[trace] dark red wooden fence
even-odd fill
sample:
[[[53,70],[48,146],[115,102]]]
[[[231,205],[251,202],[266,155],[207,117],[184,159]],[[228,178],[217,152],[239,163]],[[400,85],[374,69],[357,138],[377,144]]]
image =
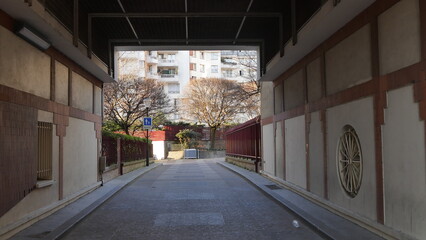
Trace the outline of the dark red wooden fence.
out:
[[[226,137],[226,152],[227,156],[231,156],[242,157],[255,160],[256,168],[257,169],[258,164],[260,161],[261,156],[260,152],[261,148],[260,120],[260,116],[255,118],[235,127],[230,129],[225,133]]]
[[[102,155],[106,157],[106,165],[108,166],[119,163],[146,159],[146,149],[147,145],[149,145],[149,156],[153,158],[153,149],[152,144],[149,144],[139,141],[120,139],[118,139],[108,136],[103,135],[102,138]]]

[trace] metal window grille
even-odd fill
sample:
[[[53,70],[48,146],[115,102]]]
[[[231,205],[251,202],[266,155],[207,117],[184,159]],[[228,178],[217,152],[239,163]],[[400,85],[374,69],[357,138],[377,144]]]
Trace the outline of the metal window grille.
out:
[[[52,180],[52,123],[42,122],[38,122],[38,153],[37,176],[37,180]]]

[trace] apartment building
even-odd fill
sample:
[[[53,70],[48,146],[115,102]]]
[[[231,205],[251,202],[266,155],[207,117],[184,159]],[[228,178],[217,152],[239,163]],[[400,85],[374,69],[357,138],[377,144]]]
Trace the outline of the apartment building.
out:
[[[133,76],[142,79],[155,79],[164,83],[165,91],[168,95],[172,105],[179,109],[184,95],[185,88],[191,79],[208,78],[223,78],[243,82],[257,79],[257,51],[222,51],[216,50],[194,51],[160,50],[162,51],[129,51],[119,52],[116,60],[118,64],[118,69],[116,77]],[[184,121],[178,112],[169,116],[169,119],[173,121]]]

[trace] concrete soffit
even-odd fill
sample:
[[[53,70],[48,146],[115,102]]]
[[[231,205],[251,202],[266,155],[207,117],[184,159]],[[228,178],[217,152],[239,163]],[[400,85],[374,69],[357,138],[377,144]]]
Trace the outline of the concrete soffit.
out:
[[[44,17],[40,15],[44,14],[48,14],[40,4],[38,1],[33,1],[33,6],[29,7],[23,0],[0,0],[0,9],[1,9],[18,21],[22,22],[30,26],[45,36],[52,46],[86,70],[105,83],[114,82],[114,79],[110,76],[98,65],[79,50],[79,48],[75,47],[72,42],[72,36],[70,40],[64,35],[63,31],[57,29],[58,26],[62,27],[60,23],[55,24],[48,21],[46,16]]]
[[[342,0],[337,6],[333,6],[333,0],[328,0],[306,24],[298,33],[298,41],[296,45],[293,45],[291,39],[285,44],[285,54],[282,58],[278,52],[273,59],[267,64],[267,70],[265,75],[259,81],[273,81],[317,47],[365,9],[375,2],[375,0]]]

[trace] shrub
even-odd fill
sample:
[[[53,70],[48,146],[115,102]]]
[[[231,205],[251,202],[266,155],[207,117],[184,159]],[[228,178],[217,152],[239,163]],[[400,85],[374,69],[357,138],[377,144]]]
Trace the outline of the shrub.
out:
[[[112,138],[117,139],[119,138],[125,140],[139,141],[143,142],[147,142],[147,140],[146,138],[142,138],[128,135],[115,133],[106,130],[102,130],[102,134],[103,136],[107,136]],[[152,143],[151,139],[150,141],[149,139],[148,143]]]
[[[182,129],[184,130],[180,130],[176,135],[180,142],[183,146],[184,149],[192,148],[194,145],[195,141],[201,137],[201,134],[192,130],[188,129]]]

